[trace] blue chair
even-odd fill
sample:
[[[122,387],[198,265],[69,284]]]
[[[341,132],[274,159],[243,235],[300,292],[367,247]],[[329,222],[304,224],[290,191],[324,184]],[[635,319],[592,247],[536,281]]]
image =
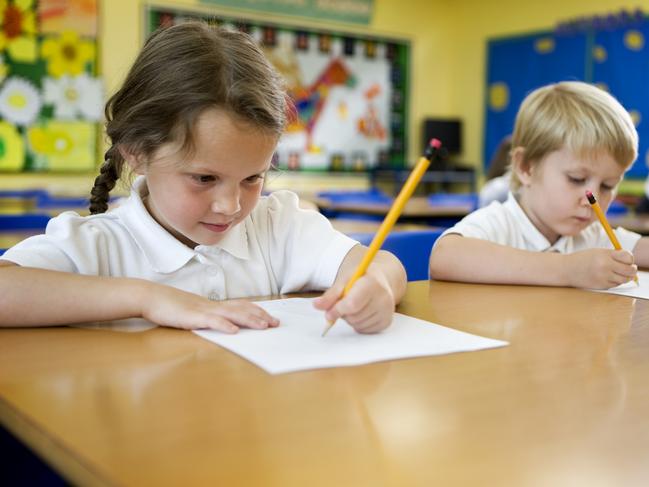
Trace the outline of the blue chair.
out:
[[[460,206],[467,205],[472,212],[478,208],[478,194],[474,193],[436,193],[428,196],[429,203],[434,206]]]
[[[47,224],[50,219],[50,215],[38,213],[24,213],[22,214],[0,214],[0,231],[29,230],[45,230]]]
[[[622,216],[626,215],[629,211],[628,207],[620,201],[613,199],[607,211],[607,216]]]
[[[392,232],[388,235],[381,248],[394,254],[402,263],[406,269],[408,281],[425,280],[429,278],[429,258],[432,247],[435,242],[445,229],[432,229],[430,230],[402,231]],[[350,233],[347,235],[365,245],[369,245],[374,237],[374,233]]]
[[[317,193],[318,197],[330,200],[333,204],[356,204],[365,205],[369,204],[386,205],[391,205],[394,199],[376,188],[371,188],[367,190],[348,190],[324,191]],[[360,213],[344,212],[334,210],[322,209],[321,212],[328,218],[341,218],[370,221],[382,221],[383,217],[380,215],[373,215]]]
[[[82,208],[87,208],[89,205],[89,197],[69,197],[53,196],[47,193],[43,196],[38,198],[36,204],[37,208],[43,209],[54,208],[69,208],[73,209]]]

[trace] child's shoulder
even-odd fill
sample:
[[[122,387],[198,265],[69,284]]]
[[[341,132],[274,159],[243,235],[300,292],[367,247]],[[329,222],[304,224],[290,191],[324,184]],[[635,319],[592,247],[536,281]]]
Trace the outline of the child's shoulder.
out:
[[[260,197],[257,208],[279,208],[283,207],[296,208],[298,207],[299,199],[298,195],[292,191],[283,189],[281,190],[277,190],[266,194]]]
[[[126,227],[120,217],[118,210],[114,210],[107,213],[83,216],[73,211],[66,211],[52,218],[48,223],[46,230],[46,234],[51,235],[78,235],[104,233],[108,234],[126,231]]]

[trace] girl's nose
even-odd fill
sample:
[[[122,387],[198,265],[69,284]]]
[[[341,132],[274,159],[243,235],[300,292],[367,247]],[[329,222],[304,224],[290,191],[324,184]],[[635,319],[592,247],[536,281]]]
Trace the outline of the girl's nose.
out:
[[[227,215],[236,215],[241,209],[239,195],[239,190],[232,190],[230,191],[222,191],[215,195],[214,199],[211,205],[211,210],[216,213]]]

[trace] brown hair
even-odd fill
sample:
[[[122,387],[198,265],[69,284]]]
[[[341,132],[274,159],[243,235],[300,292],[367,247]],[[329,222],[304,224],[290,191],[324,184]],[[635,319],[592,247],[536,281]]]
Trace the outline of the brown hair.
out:
[[[571,81],[552,84],[539,88],[528,95],[522,103],[517,115],[512,140],[512,150],[523,148],[521,164],[537,164],[548,154],[566,147],[579,156],[585,157],[601,151],[607,152],[620,166],[628,169],[637,156],[638,136],[630,115],[614,97],[598,87],[582,82]],[[511,189],[515,191],[521,187],[516,171],[512,171]]]
[[[122,86],[108,101],[105,108],[106,131],[111,143],[91,192],[90,213],[106,212],[109,194],[122,174],[125,165],[119,147],[145,158],[152,155],[161,144],[178,141],[186,151],[193,148],[192,129],[200,114],[210,108],[224,109],[242,120],[279,137],[286,123],[287,99],[281,78],[252,38],[247,34],[198,22],[187,22],[157,30],[149,37],[130,70]]]

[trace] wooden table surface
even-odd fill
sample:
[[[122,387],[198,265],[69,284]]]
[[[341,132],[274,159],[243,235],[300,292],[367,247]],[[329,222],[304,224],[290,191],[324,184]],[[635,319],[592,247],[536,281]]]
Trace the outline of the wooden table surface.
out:
[[[510,486],[645,486],[649,481],[649,301],[572,289],[412,282],[399,311],[457,329],[511,342],[507,348],[394,361],[356,367],[329,369],[272,376],[235,355],[188,332],[162,328],[136,333],[68,328],[0,330],[0,421],[76,484],[135,486],[151,485],[378,486],[487,485]]]
[[[620,226],[628,230],[645,235],[649,235],[649,214],[629,214],[619,217],[613,216],[609,218],[609,222],[613,228],[620,227]]]
[[[372,221],[356,220],[344,218],[330,218],[329,220],[335,229],[343,233],[376,233],[378,230],[382,222],[378,221],[374,222]],[[392,227],[392,231],[398,232],[413,231],[438,230],[438,228],[426,225],[413,223],[397,223]]]
[[[431,205],[427,196],[416,196],[411,198],[406,204],[401,215],[404,218],[424,218],[447,217],[463,217],[473,210],[472,204],[449,205]],[[325,198],[315,198],[313,201],[320,209],[340,212],[357,213],[373,215],[386,215],[391,208],[391,204],[365,203],[350,203],[334,202]]]

